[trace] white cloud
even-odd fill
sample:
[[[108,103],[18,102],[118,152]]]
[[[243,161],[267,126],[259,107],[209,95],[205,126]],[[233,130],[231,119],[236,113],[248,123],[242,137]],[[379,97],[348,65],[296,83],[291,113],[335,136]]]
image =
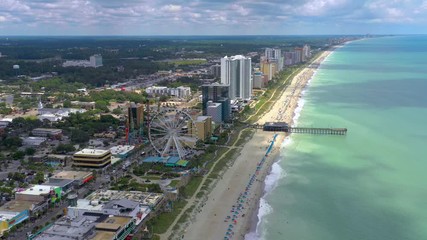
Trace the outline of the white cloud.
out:
[[[250,12],[250,10],[238,4],[232,4],[231,7],[232,10],[238,13],[242,16],[247,16]]]
[[[47,31],[56,27],[60,30],[65,29],[72,29],[76,32],[83,31],[87,29],[103,29],[108,34],[115,34],[114,30],[118,29],[132,33],[144,25],[144,30],[153,32],[168,29],[175,31],[182,28],[188,27],[189,31],[193,29],[203,29],[207,27],[227,29],[231,32],[235,30],[236,26],[251,25],[250,31],[257,33],[261,30],[269,31],[274,34],[274,27],[281,27],[292,24],[302,26],[321,24],[327,26],[339,22],[344,27],[346,23],[350,28],[355,24],[363,24],[402,23],[427,22],[427,0],[267,0],[164,0],[24,0],[0,0],[0,22],[7,22],[11,25],[10,29],[24,29],[30,26],[36,29]],[[2,32],[6,32],[4,26]]]
[[[171,4],[167,5],[166,5],[162,7],[161,8],[162,11],[171,12],[180,12],[182,10],[182,6],[178,5]]]

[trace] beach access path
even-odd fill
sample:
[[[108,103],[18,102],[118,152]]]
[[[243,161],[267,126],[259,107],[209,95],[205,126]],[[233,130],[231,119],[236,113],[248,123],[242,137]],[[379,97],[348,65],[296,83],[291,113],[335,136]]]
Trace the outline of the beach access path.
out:
[[[212,239],[224,239],[225,234],[230,224],[230,221],[225,221],[240,194],[244,191],[251,176],[257,169],[258,164],[265,155],[271,140],[273,139],[274,133],[257,130],[253,136],[244,146],[239,157],[235,160],[234,164],[230,167],[218,181],[216,185],[208,195],[208,199],[196,214],[197,215],[191,217],[188,227],[182,232],[172,234],[172,229],[184,212],[192,206],[196,196],[208,175],[205,175],[203,181],[189,202],[165,234],[161,235],[161,239],[184,239],[189,240]],[[292,123],[295,110],[298,106],[299,99],[304,88],[315,72],[315,66],[318,66],[330,53],[330,51],[326,51],[319,55],[308,67],[301,70],[292,80],[272,106],[258,121],[259,124],[263,124],[268,121],[276,121],[279,116],[284,122]],[[274,161],[279,157],[281,144],[285,137],[284,133],[280,133],[277,138],[272,151],[267,158],[266,162],[262,168],[258,171],[257,180],[253,185],[249,194],[248,200],[248,205],[243,212],[240,212],[237,223],[233,225],[233,236],[229,239],[244,239],[244,235],[250,231],[253,220],[253,216],[257,213],[259,201],[263,194],[264,180],[268,174]]]

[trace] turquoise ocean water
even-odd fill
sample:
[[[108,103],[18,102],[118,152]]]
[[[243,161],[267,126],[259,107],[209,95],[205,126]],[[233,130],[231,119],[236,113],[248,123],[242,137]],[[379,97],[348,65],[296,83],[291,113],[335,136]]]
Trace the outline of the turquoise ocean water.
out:
[[[427,36],[397,36],[399,37],[376,38],[352,42],[337,50],[327,58],[312,80],[300,103],[304,105],[297,122],[297,126],[336,127],[347,127],[349,131],[347,136],[323,136],[293,135],[284,146],[280,161],[273,166],[272,174],[266,180],[267,195],[262,199],[259,215],[261,219],[258,225],[256,234],[252,233],[245,239],[289,240],[427,240]]]

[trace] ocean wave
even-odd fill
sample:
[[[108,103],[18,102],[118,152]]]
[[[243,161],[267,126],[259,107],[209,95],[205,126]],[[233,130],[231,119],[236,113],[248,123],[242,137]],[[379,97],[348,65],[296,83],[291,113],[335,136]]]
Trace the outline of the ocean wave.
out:
[[[297,107],[294,112],[293,123],[292,122],[292,127],[294,127],[298,125],[298,120],[301,114],[301,112],[305,103],[305,99],[302,97],[298,100]],[[304,95],[304,91],[303,90],[302,95]]]
[[[277,186],[280,181],[279,180],[286,176],[284,169],[279,165],[280,161],[277,162],[273,163],[272,168],[270,174],[266,177],[265,182],[264,195],[260,200],[258,212],[257,216],[258,220],[255,230],[246,234],[245,236],[245,240],[258,240],[263,238],[264,233],[260,232],[260,223],[267,221],[263,219],[274,210],[268,203],[266,199],[269,193],[271,193]],[[290,142],[290,137],[284,140]]]

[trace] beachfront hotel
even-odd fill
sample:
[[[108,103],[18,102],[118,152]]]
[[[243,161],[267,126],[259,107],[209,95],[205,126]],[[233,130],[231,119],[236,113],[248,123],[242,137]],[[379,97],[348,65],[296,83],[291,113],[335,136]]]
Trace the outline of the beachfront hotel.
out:
[[[206,85],[202,85],[202,97],[203,115],[207,115],[208,102],[211,101],[217,103],[221,103],[222,115],[222,121],[226,122],[230,121],[231,117],[231,102],[229,96],[229,90],[230,86],[228,85],[216,83]]]
[[[230,86],[229,92],[230,100],[241,99],[250,99],[252,95],[252,73],[251,58],[240,55],[234,56],[221,58],[221,83],[225,84]]]
[[[84,149],[75,153],[73,156],[73,166],[77,167],[94,168],[102,168],[111,164],[111,157],[112,155],[110,150],[90,149]]]

